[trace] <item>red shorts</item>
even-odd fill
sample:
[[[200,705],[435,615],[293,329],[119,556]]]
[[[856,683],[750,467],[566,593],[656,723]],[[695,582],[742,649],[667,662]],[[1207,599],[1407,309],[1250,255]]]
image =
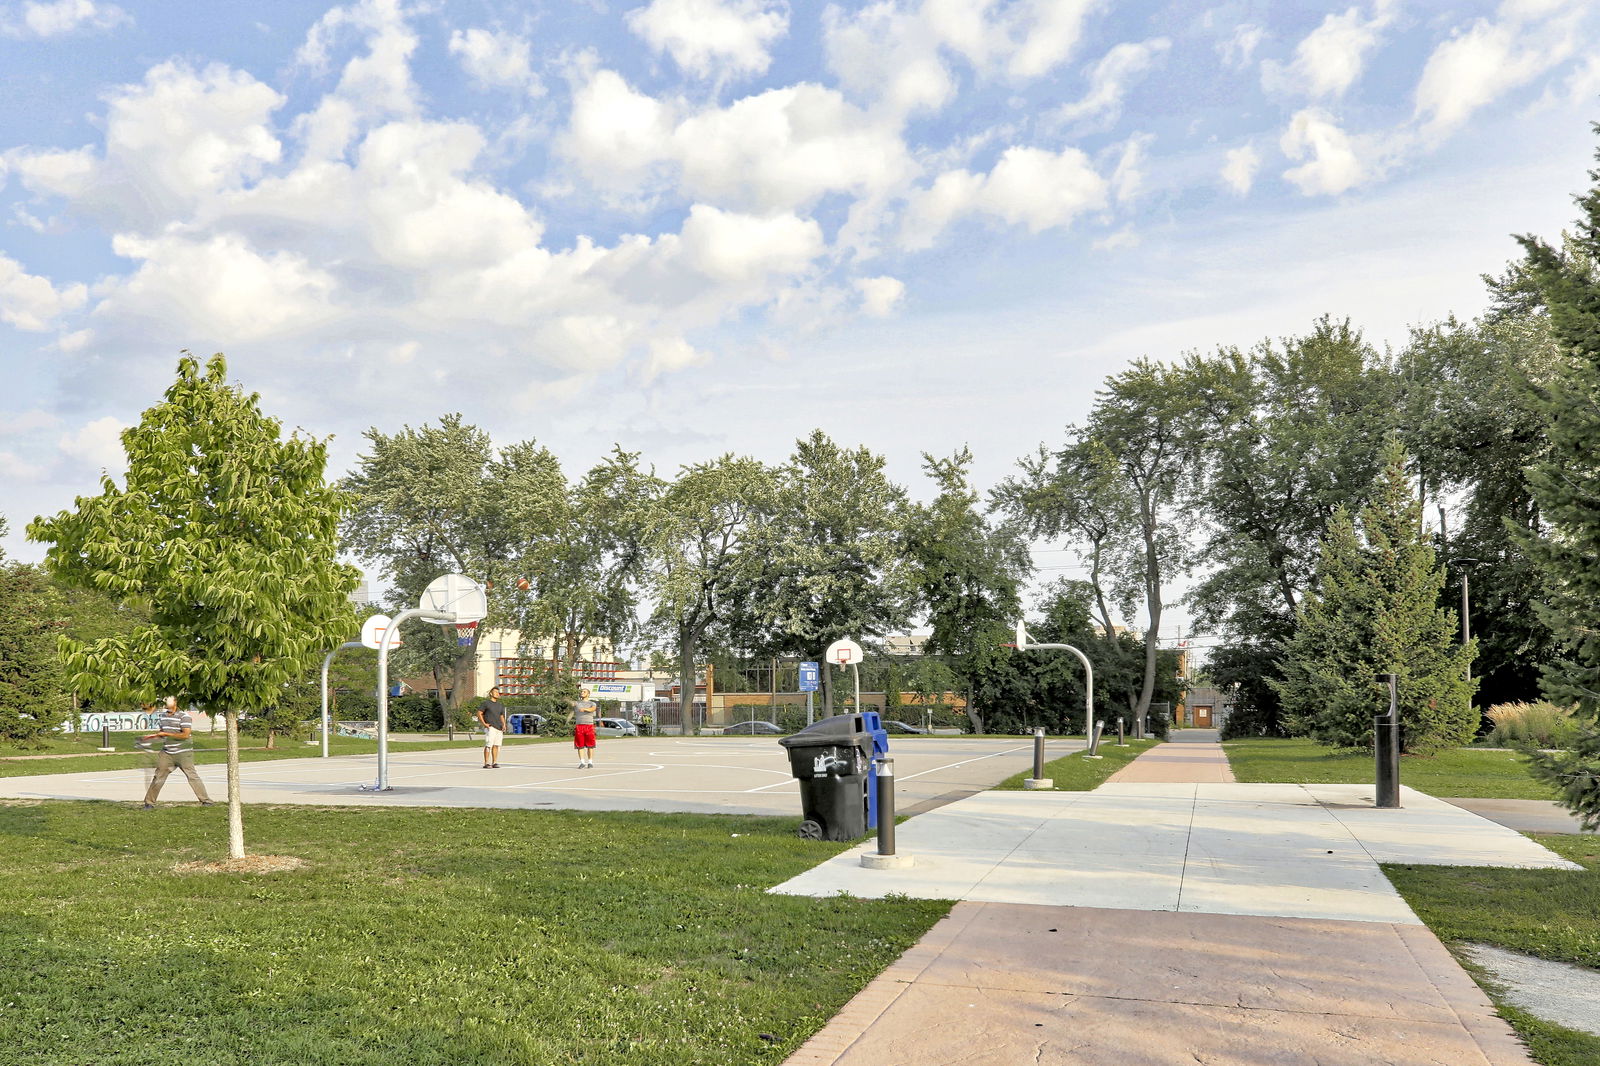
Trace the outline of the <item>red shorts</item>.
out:
[[[595,739],[595,726],[591,724],[579,724],[575,726],[574,741],[575,748],[592,748],[596,746]]]

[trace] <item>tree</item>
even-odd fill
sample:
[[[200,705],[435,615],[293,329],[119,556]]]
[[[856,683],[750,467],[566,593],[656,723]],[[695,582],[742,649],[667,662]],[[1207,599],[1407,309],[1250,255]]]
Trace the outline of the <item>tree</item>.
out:
[[[0,561],[0,738],[32,743],[56,728],[71,715],[71,705],[57,645],[66,624],[64,604],[44,571],[34,566]],[[5,525],[0,519],[0,535]]]
[[[712,626],[724,624],[745,610],[738,598],[749,591],[756,564],[751,542],[771,512],[775,490],[772,472],[757,460],[727,454],[714,461],[687,466],[663,492],[645,543],[654,563],[648,586],[654,606],[652,623],[668,637],[675,651],[682,696],[681,710],[684,733],[699,731],[693,713],[697,648]]]
[[[1600,548],[1600,464],[1594,446],[1600,435],[1600,305],[1600,171],[1588,173],[1595,185],[1577,201],[1582,213],[1566,249],[1562,253],[1533,237],[1519,238],[1526,252],[1527,270],[1548,313],[1550,328],[1561,355],[1537,404],[1545,420],[1548,451],[1528,474],[1545,523],[1542,535],[1523,540],[1528,553],[1542,573],[1547,597],[1540,613],[1564,646],[1567,657],[1546,670],[1543,684],[1552,701],[1576,705],[1581,716],[1600,722],[1600,569],[1595,560]],[[1587,729],[1571,755],[1554,757],[1531,753],[1534,772],[1560,786],[1564,803],[1582,816],[1588,828],[1600,824],[1600,726]]]
[[[548,570],[557,531],[567,516],[566,482],[554,453],[527,440],[495,451],[487,434],[452,413],[441,418],[437,426],[407,427],[392,435],[370,428],[365,435],[371,447],[357,471],[340,484],[354,501],[341,527],[343,545],[364,562],[378,563],[396,595],[391,610],[411,608],[430,581],[444,573],[457,572],[479,581],[489,592],[490,624],[537,625],[539,637],[554,632],[555,618],[536,609],[541,600],[535,590],[525,597],[513,591],[519,578],[535,582]],[[445,672],[452,674],[454,699],[459,702],[484,626],[479,626],[465,649],[456,643],[453,633],[418,631],[414,639],[410,633],[395,663],[403,669],[433,674],[441,706],[441,723],[449,712],[443,697]]]
[[[1405,471],[1405,452],[1393,434],[1384,445],[1384,465],[1357,523],[1341,507],[1328,525],[1317,575],[1317,591],[1307,594],[1299,605],[1296,632],[1286,647],[1284,679],[1276,683],[1286,718],[1294,728],[1330,745],[1357,746],[1371,743],[1372,716],[1387,706],[1376,685],[1379,673],[1397,674],[1403,749],[1421,754],[1470,740],[1478,723],[1466,674],[1474,647],[1457,644],[1455,614],[1437,606],[1445,575],[1422,528],[1420,503]]]
[[[756,529],[751,559],[761,565],[750,571],[750,584],[740,598],[745,610],[734,639],[762,654],[820,656],[831,642],[846,637],[869,642],[908,622],[913,587],[905,543],[907,505],[904,490],[884,475],[885,459],[865,448],[843,449],[819,430],[798,441],[789,462],[772,476],[771,518]],[[824,708],[833,708],[832,671],[823,671]]]
[[[227,718],[229,855],[245,855],[239,794],[238,714],[275,707],[285,685],[352,632],[355,618],[346,599],[360,577],[354,568],[336,562],[336,531],[345,498],[325,482],[326,441],[293,434],[283,439],[280,424],[259,410],[259,397],[227,383],[225,358],[216,354],[204,367],[186,353],[163,400],[121,435],[129,466],[124,488],[104,476],[99,497],[79,497],[76,510],[30,523],[29,537],[50,544],[46,563],[59,580],[147,608],[151,619],[129,634],[82,641],[65,636],[60,643],[64,665],[75,690],[96,696],[176,694]]]
[[[907,537],[907,552],[912,564],[917,606],[924,610],[932,631],[923,651],[927,654],[950,654],[958,665],[980,665],[980,651],[998,647],[1010,639],[1013,625],[1021,615],[1020,588],[1032,562],[1017,523],[991,525],[978,507],[979,497],[970,484],[971,452],[965,447],[946,460],[924,453],[922,466],[939,490],[930,504],[911,508]],[[973,703],[967,707],[975,731],[981,728],[981,714],[989,709]]]

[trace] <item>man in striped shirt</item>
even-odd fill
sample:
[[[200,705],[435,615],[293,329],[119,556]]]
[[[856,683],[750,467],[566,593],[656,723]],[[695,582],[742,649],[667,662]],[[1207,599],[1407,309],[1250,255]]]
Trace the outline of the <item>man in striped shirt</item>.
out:
[[[202,805],[212,805],[206,790],[194,766],[191,734],[193,721],[190,712],[179,708],[176,696],[167,696],[158,721],[158,731],[141,737],[142,742],[160,738],[162,742],[155,770],[144,799],[143,808],[153,808],[160,791],[175,765],[182,770]]]

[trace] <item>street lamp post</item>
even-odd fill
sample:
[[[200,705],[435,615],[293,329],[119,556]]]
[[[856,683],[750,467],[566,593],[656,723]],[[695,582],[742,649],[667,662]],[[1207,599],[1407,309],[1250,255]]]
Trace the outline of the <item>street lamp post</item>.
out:
[[[1483,560],[1473,557],[1460,557],[1450,561],[1461,571],[1461,637],[1463,649],[1467,646],[1471,638],[1469,611],[1470,604],[1469,589],[1469,575],[1471,567],[1479,565]],[[1472,667],[1469,659],[1466,665],[1466,679],[1470,685],[1472,678]],[[1469,706],[1471,700],[1469,694]]]

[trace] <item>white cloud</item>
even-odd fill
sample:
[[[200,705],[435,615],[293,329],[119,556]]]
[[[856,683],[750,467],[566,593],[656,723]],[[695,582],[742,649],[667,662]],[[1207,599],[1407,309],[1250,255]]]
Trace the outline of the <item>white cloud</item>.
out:
[[[34,37],[45,39],[66,35],[83,29],[104,30],[132,21],[125,11],[112,4],[98,4],[90,0],[55,0],[51,2],[29,0],[21,6],[20,21],[14,13],[8,13],[0,21],[0,34],[13,37]]]
[[[804,271],[826,246],[816,221],[788,214],[765,218],[726,212],[698,203],[693,207],[680,235],[685,265],[710,278],[726,282],[743,282],[760,279],[772,274],[792,274]]]
[[[975,213],[989,214],[1011,224],[1022,224],[1032,233],[1069,225],[1082,212],[1106,206],[1109,187],[1081,151],[1069,147],[1058,153],[1031,147],[1011,147],[1005,152],[988,175],[975,175],[963,170],[942,173],[929,188],[911,197],[902,229],[902,242],[910,249],[929,247],[942,229],[962,216]]]
[[[641,379],[644,384],[649,384],[664,374],[680,371],[692,366],[704,365],[710,361],[709,354],[696,349],[681,337],[663,337],[652,341],[649,346],[649,357],[641,373]]]
[[[575,93],[571,122],[561,142],[564,153],[600,188],[631,194],[649,190],[652,184],[676,175],[681,195],[735,209],[769,213],[799,209],[830,193],[845,192],[860,196],[901,184],[917,172],[897,129],[845,100],[838,91],[807,83],[763,92],[679,118],[671,105],[634,90],[615,71],[599,70]]]
[[[52,429],[60,423],[59,417],[47,411],[36,408],[19,412],[0,414],[0,436],[22,436],[41,430]]]
[[[0,473],[6,481],[13,484],[42,482],[50,475],[51,469],[44,465],[24,459],[15,452],[7,450],[0,450]]]
[[[1572,53],[1578,39],[1563,18],[1543,24],[1525,24],[1524,19],[1566,10],[1564,3],[1507,3],[1502,22],[1479,18],[1468,28],[1439,45],[1428,58],[1415,93],[1415,120],[1421,124],[1425,137],[1443,138],[1464,124],[1475,111],[1565,61]]]
[[[126,426],[114,417],[107,416],[85,424],[76,431],[59,437],[58,446],[63,453],[75,461],[115,473],[122,471],[126,461],[121,435]]]
[[[1237,70],[1242,70],[1249,65],[1257,48],[1266,36],[1266,32],[1263,27],[1252,24],[1241,24],[1236,26],[1230,38],[1217,44],[1217,51],[1225,66]]]
[[[330,9],[314,24],[296,55],[296,63],[317,73],[326,68],[337,45],[353,31],[366,44],[366,52],[351,57],[342,69],[336,90],[324,96],[316,108],[298,118],[294,127],[303,140],[309,158],[338,158],[358,136],[363,125],[418,115],[417,92],[410,70],[410,60],[419,42],[397,0],[362,0],[355,4]]]
[[[1301,166],[1285,171],[1283,176],[1298,187],[1304,195],[1338,195],[1371,176],[1358,155],[1351,139],[1326,112],[1316,108],[1307,108],[1295,114],[1280,141],[1280,148],[1291,161],[1307,160]]]
[[[698,77],[758,75],[765,72],[771,63],[770,45],[788,32],[788,5],[770,0],[654,0],[648,7],[637,9],[627,15],[628,26],[657,52],[667,52],[681,69]]]
[[[1253,146],[1249,144],[1226,151],[1225,162],[1220,172],[1224,181],[1236,194],[1243,196],[1249,192],[1261,163],[1261,156]]]
[[[1082,100],[1063,106],[1057,114],[1062,121],[1074,121],[1091,118],[1113,119],[1120,111],[1123,100],[1132,82],[1151,68],[1157,60],[1170,49],[1170,41],[1165,38],[1155,38],[1141,43],[1122,43],[1112,48],[1090,71],[1090,88]]]
[[[1143,166],[1145,151],[1155,138],[1149,134],[1135,134],[1124,143],[1110,181],[1113,197],[1118,204],[1126,204],[1137,196],[1143,180]]]
[[[216,343],[254,340],[325,321],[332,310],[333,277],[288,250],[263,254],[235,234],[219,233],[202,239],[171,233],[152,238],[117,236],[112,249],[122,257],[141,261],[134,274],[115,283],[95,312],[97,316],[115,316],[161,322],[194,338],[193,343]]]
[[[448,47],[450,54],[458,58],[464,70],[475,83],[484,88],[507,88],[535,95],[541,94],[544,88],[532,68],[530,43],[526,38],[510,33],[499,33],[479,28],[452,31]]]
[[[1370,19],[1364,16],[1360,8],[1354,6],[1339,14],[1330,14],[1297,45],[1293,61],[1286,68],[1269,61],[1262,64],[1262,86],[1269,90],[1297,92],[1315,99],[1341,96],[1357,81],[1363,71],[1368,53],[1380,44],[1380,34],[1393,20],[1389,0],[1379,0]]]
[[[38,332],[48,329],[54,320],[63,314],[81,308],[87,301],[87,288],[82,284],[72,284],[58,288],[46,277],[28,274],[18,262],[0,253],[0,321],[22,330]]]
[[[891,276],[868,277],[855,280],[855,285],[861,297],[861,303],[863,312],[873,317],[888,317],[904,299],[906,288],[903,282]]]
[[[828,64],[846,90],[897,116],[940,110],[955,95],[956,83],[944,56],[966,60],[980,77],[1026,81],[1045,76],[1071,57],[1080,41],[1087,16],[1104,5],[1102,0],[1021,0],[998,6],[987,0],[927,0],[922,4],[881,0],[853,10],[831,3],[823,13],[824,40]]]

